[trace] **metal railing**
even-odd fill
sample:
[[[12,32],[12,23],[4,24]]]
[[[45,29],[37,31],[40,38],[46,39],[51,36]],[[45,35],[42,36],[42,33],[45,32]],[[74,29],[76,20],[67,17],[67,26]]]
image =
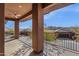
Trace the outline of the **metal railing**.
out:
[[[51,41],[48,41],[47,36],[47,34],[44,35],[46,35],[44,39],[45,39],[44,48],[45,54],[48,55],[52,55],[50,56],[55,55],[67,55],[67,53],[69,53],[69,55],[78,55],[79,57],[79,41],[78,43],[79,38],[78,38],[74,40],[67,38],[57,38],[54,40],[52,40],[53,38],[52,39],[51,37]],[[47,39],[47,40],[46,41],[46,39]],[[65,51],[66,51],[66,52],[65,53]],[[68,52],[68,51],[69,51],[70,52]]]

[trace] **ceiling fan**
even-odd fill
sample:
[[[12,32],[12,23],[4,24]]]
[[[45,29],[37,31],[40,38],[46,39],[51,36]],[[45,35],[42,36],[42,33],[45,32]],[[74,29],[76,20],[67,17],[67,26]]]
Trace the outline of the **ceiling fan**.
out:
[[[17,14],[17,12],[14,12],[14,17],[17,18],[21,16],[20,14]]]
[[[8,11],[9,13],[10,11],[9,15],[13,15],[14,18],[17,18],[21,16],[21,15],[14,10],[7,9]]]

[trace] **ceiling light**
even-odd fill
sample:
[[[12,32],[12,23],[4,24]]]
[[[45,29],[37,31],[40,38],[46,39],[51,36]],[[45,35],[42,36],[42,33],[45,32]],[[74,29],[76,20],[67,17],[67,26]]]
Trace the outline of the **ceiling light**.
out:
[[[19,14],[14,17],[17,18],[21,16],[20,14]]]
[[[23,6],[19,5],[18,7],[21,8]]]
[[[22,15],[18,14],[19,15],[15,15],[19,17]]]

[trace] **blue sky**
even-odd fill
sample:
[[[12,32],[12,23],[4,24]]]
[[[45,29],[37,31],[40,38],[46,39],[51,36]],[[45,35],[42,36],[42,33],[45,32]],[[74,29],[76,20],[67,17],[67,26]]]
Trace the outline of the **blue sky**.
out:
[[[66,27],[75,26],[79,26],[79,3],[78,3],[71,5],[57,10],[51,12],[45,15],[44,16],[44,24],[46,24],[46,26],[55,26]],[[21,22],[20,21],[20,26],[19,24],[20,28],[27,28],[32,26],[32,20],[27,20],[29,21]],[[8,21],[6,25],[6,27],[11,28],[15,27],[14,26],[14,22],[10,21]]]

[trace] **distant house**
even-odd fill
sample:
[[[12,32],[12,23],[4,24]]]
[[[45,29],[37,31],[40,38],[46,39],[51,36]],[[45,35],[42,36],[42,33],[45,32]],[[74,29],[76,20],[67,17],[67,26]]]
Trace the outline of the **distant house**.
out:
[[[24,35],[29,36],[31,34],[32,30],[33,29],[28,28],[26,29],[24,29],[20,30],[20,35]]]
[[[59,29],[55,31],[55,32],[57,36],[57,38],[66,38],[75,39],[75,32],[69,30],[65,30]]]

